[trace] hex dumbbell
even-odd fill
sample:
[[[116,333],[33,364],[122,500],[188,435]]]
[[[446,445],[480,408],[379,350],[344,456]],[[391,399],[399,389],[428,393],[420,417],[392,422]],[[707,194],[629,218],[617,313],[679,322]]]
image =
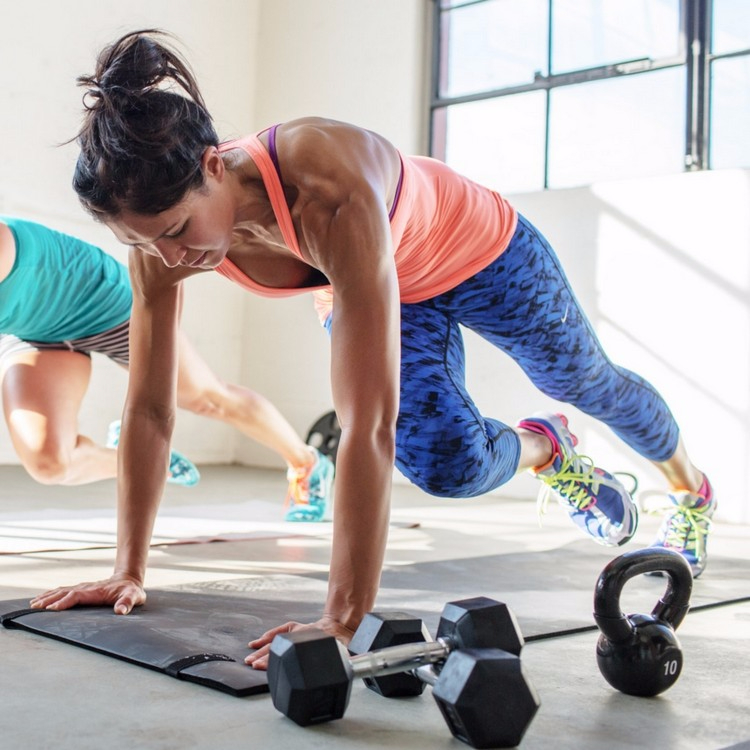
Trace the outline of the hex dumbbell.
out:
[[[517,745],[539,706],[539,700],[522,668],[518,655],[524,643],[514,616],[504,604],[481,597],[445,605],[435,641],[429,641],[422,622],[402,613],[382,613],[368,616],[352,640],[353,646],[389,642],[388,647],[356,654],[350,658],[339,642],[319,631],[305,630],[277,636],[272,645],[268,671],[268,680],[275,708],[302,726],[341,718],[347,708],[353,678],[362,676],[376,692],[386,695],[416,695],[427,684],[433,686],[433,696],[454,736],[475,747],[508,747]],[[406,673],[407,681],[387,682],[390,676],[401,676]]]
[[[421,643],[425,654],[420,654],[415,658],[423,660],[413,666],[445,660],[451,651],[468,648],[498,648],[518,656],[524,644],[523,636],[512,611],[503,603],[484,597],[446,603],[441,615],[434,643],[423,622],[409,614],[400,612],[374,612],[366,615],[349,644],[349,652],[356,656],[405,644]],[[426,684],[407,667],[397,674],[380,672],[376,676],[364,678],[365,684],[371,689],[386,697],[401,697],[421,694]]]
[[[468,649],[452,651],[443,665],[422,666],[413,671],[419,678],[432,686],[432,695],[453,736],[474,748],[496,748],[517,747],[540,706],[540,700],[518,656],[496,648]]]

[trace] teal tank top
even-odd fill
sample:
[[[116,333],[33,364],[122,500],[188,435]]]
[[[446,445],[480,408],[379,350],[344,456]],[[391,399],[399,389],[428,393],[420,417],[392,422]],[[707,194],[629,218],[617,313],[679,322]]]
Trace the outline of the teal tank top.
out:
[[[16,259],[10,273],[0,284],[0,333],[10,333],[22,339],[44,342],[60,342],[98,334],[122,323],[129,318],[132,304],[132,292],[126,267],[96,246],[30,221],[0,216],[0,220],[10,228],[15,239]]]

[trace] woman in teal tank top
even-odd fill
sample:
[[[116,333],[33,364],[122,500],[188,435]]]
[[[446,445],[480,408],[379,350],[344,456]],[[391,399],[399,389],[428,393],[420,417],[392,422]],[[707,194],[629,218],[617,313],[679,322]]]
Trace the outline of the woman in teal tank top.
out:
[[[36,223],[12,217],[0,217],[0,382],[5,418],[14,449],[31,477],[44,484],[81,484],[116,477],[119,421],[112,424],[106,446],[78,433],[78,415],[89,384],[92,370],[91,353],[103,354],[127,369],[129,358],[129,323],[133,296],[126,267],[100,248]],[[288,520],[322,520],[331,488],[333,468],[329,459],[305,444],[277,409],[262,396],[246,388],[224,382],[215,375],[181,331],[179,342],[178,398],[180,407],[227,423],[278,453],[288,465],[292,506],[287,513]],[[168,481],[188,485],[198,482],[199,473],[188,459],[172,450]],[[308,496],[297,497],[304,488]]]

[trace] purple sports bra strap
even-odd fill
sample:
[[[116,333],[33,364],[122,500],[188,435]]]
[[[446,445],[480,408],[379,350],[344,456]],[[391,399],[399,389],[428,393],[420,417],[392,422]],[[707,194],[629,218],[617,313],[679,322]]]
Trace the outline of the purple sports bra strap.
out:
[[[272,208],[286,245],[301,259],[303,259],[292,220],[281,183],[271,157],[266,149],[256,135],[251,135],[225,145],[232,147],[241,146],[249,154],[259,171],[270,200]]]
[[[281,172],[276,147],[276,131],[278,127],[278,123],[268,130],[269,153],[276,169],[279,179],[281,179]]]

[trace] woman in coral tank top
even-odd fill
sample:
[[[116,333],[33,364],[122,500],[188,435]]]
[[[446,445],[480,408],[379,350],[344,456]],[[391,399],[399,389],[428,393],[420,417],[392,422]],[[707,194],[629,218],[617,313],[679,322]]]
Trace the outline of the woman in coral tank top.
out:
[[[146,552],[163,480],[160,472],[143,470],[152,457],[166,457],[174,402],[175,334],[181,284],[191,275],[214,270],[255,293],[271,296],[315,292],[322,321],[331,333],[333,401],[342,429],[337,458],[337,493],[327,601],[316,625],[346,642],[376,598],[386,542],[393,464],[427,493],[449,497],[473,497],[497,488],[522,469],[534,472],[585,533],[601,544],[620,545],[632,538],[637,526],[637,507],[617,479],[575,451],[576,441],[561,414],[535,413],[514,426],[481,415],[465,388],[463,346],[458,324],[471,328],[514,358],[540,390],[601,420],[636,451],[663,471],[674,504],[655,543],[679,548],[699,574],[705,564],[705,542],[715,503],[708,480],[689,460],[675,422],[661,396],[642,378],[609,362],[579,306],[551,248],[537,230],[496,193],[474,183],[433,159],[404,156],[383,137],[352,125],[318,118],[299,119],[232,142],[220,143],[190,70],[157,32],[133,32],[102,51],[94,74],[79,80],[89,91],[74,185],[84,207],[129,246],[133,290],[131,384],[121,445],[129,478],[120,495],[126,529],[111,580],[62,589],[37,597],[34,606],[62,608],[81,602],[111,604],[122,614],[143,601]],[[264,669],[271,640],[277,632],[312,626],[289,621],[252,642],[248,664]]]

